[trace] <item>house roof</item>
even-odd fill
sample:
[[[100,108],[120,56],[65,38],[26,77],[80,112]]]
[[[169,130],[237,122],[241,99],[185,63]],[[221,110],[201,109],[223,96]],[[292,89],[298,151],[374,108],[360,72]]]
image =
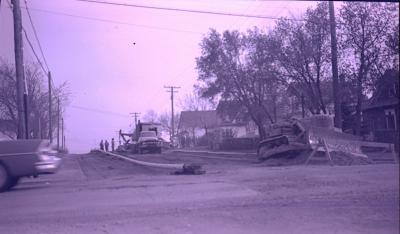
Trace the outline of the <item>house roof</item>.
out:
[[[366,105],[361,109],[364,111],[365,111],[373,109],[386,107],[397,106],[399,105],[399,99],[395,98],[390,98],[392,99],[384,100],[383,100],[379,102],[371,102]]]
[[[229,123],[233,121],[233,122],[237,123],[246,124],[250,118],[245,107],[241,105],[239,101],[233,100],[220,100],[216,110],[219,117],[223,120],[228,122]]]
[[[373,109],[386,107],[397,106],[398,108],[399,102],[399,82],[398,78],[399,74],[397,71],[391,70],[387,70],[384,75],[377,80],[376,85],[377,87],[371,98],[370,98],[362,108],[363,111]]]
[[[180,129],[189,128],[193,128],[197,127],[200,128],[209,127],[207,128],[218,126],[220,122],[220,121],[217,115],[217,111],[215,110],[211,110],[207,111],[182,111],[180,115],[180,118],[178,128]]]

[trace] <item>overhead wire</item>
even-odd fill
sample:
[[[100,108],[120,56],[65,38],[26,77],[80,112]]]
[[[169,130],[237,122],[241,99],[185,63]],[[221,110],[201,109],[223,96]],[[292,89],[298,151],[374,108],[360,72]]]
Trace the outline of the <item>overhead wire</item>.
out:
[[[110,111],[107,111],[94,108],[87,107],[74,105],[69,105],[69,107],[77,109],[79,109],[87,111],[94,112],[102,114],[117,116],[117,117],[132,118],[128,115],[127,115]]]
[[[70,17],[83,19],[101,22],[117,24],[131,26],[147,28],[151,28],[152,29],[169,31],[186,33],[199,34],[203,34],[200,32],[193,31],[187,30],[176,29],[163,27],[139,24],[135,24],[122,21],[113,20],[96,17],[83,16],[75,14],[71,14],[62,12],[46,10],[31,7],[30,10],[40,12],[56,15],[58,15]]]
[[[27,1],[25,0],[25,8],[27,12],[29,20],[33,30],[34,34],[35,37],[41,53],[44,63],[45,64],[48,71],[50,71],[46,58],[44,55],[42,47],[40,41],[38,37],[37,32],[32,19],[28,6]]]
[[[44,67],[41,61],[34,48],[32,43],[31,42],[29,38],[26,30],[22,24],[22,30],[24,33],[24,35],[32,51],[44,73],[47,74],[48,72]],[[13,11],[13,7],[11,3],[7,0],[7,2],[9,6],[11,11]]]
[[[174,11],[190,13],[207,14],[226,16],[241,17],[259,18],[262,19],[275,19],[273,20],[279,19],[279,18],[271,16],[257,15],[234,13],[218,12],[214,11],[196,10],[190,9],[174,8],[166,7],[152,6],[135,4],[127,3],[122,3],[112,2],[93,0],[74,0],[77,1],[91,3],[100,4],[111,5],[128,7],[141,8],[157,10]],[[301,21],[305,21],[302,19],[297,19],[293,18],[288,20]]]

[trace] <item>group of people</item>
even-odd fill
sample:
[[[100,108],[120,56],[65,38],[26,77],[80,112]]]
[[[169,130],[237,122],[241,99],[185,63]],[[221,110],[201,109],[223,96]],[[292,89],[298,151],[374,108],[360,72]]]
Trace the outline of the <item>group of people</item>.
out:
[[[100,143],[100,149],[107,152],[109,151],[109,143],[106,139],[103,143],[103,140],[101,140]],[[115,143],[114,138],[112,138],[111,143],[111,151],[115,151]]]

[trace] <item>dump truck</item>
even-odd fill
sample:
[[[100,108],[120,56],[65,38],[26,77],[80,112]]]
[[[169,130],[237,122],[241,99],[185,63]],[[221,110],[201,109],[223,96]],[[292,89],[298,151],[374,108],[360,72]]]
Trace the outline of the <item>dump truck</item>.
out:
[[[299,153],[303,151],[314,150],[322,151],[325,148],[319,146],[324,143],[329,151],[338,151],[348,153],[353,155],[368,158],[361,150],[362,143],[359,137],[349,134],[343,133],[333,128],[333,123],[326,124],[316,124],[315,118],[325,118],[320,116],[316,117],[301,119],[293,119],[284,121],[271,125],[267,132],[268,132],[268,136],[264,140],[260,141],[257,152],[260,160],[265,160],[270,158],[295,152]]]
[[[152,122],[142,122],[138,121],[136,125],[133,133],[122,133],[122,131],[119,132],[120,136],[125,142],[123,146],[118,150],[123,151],[127,151],[133,153],[142,153],[146,151],[161,153],[162,149],[161,130],[161,124]]]

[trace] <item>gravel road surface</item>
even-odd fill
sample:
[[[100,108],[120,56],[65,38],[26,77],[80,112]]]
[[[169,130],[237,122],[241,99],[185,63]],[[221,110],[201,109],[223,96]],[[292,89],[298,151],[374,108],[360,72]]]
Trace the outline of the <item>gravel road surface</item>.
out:
[[[256,158],[231,156],[237,161],[222,158],[202,157],[168,152],[161,154],[134,155],[135,158],[155,162],[176,163],[201,163],[208,173],[201,175],[172,175],[171,170],[151,168],[137,165],[109,156],[97,153],[82,155],[64,155],[61,171],[54,175],[45,175],[38,178],[25,178],[13,190],[0,194],[0,232],[9,234],[32,233],[72,234],[77,233],[188,233],[289,233],[358,233],[362,234],[399,233],[399,166],[394,164],[379,164],[352,166],[304,166],[270,167],[257,163]]]

